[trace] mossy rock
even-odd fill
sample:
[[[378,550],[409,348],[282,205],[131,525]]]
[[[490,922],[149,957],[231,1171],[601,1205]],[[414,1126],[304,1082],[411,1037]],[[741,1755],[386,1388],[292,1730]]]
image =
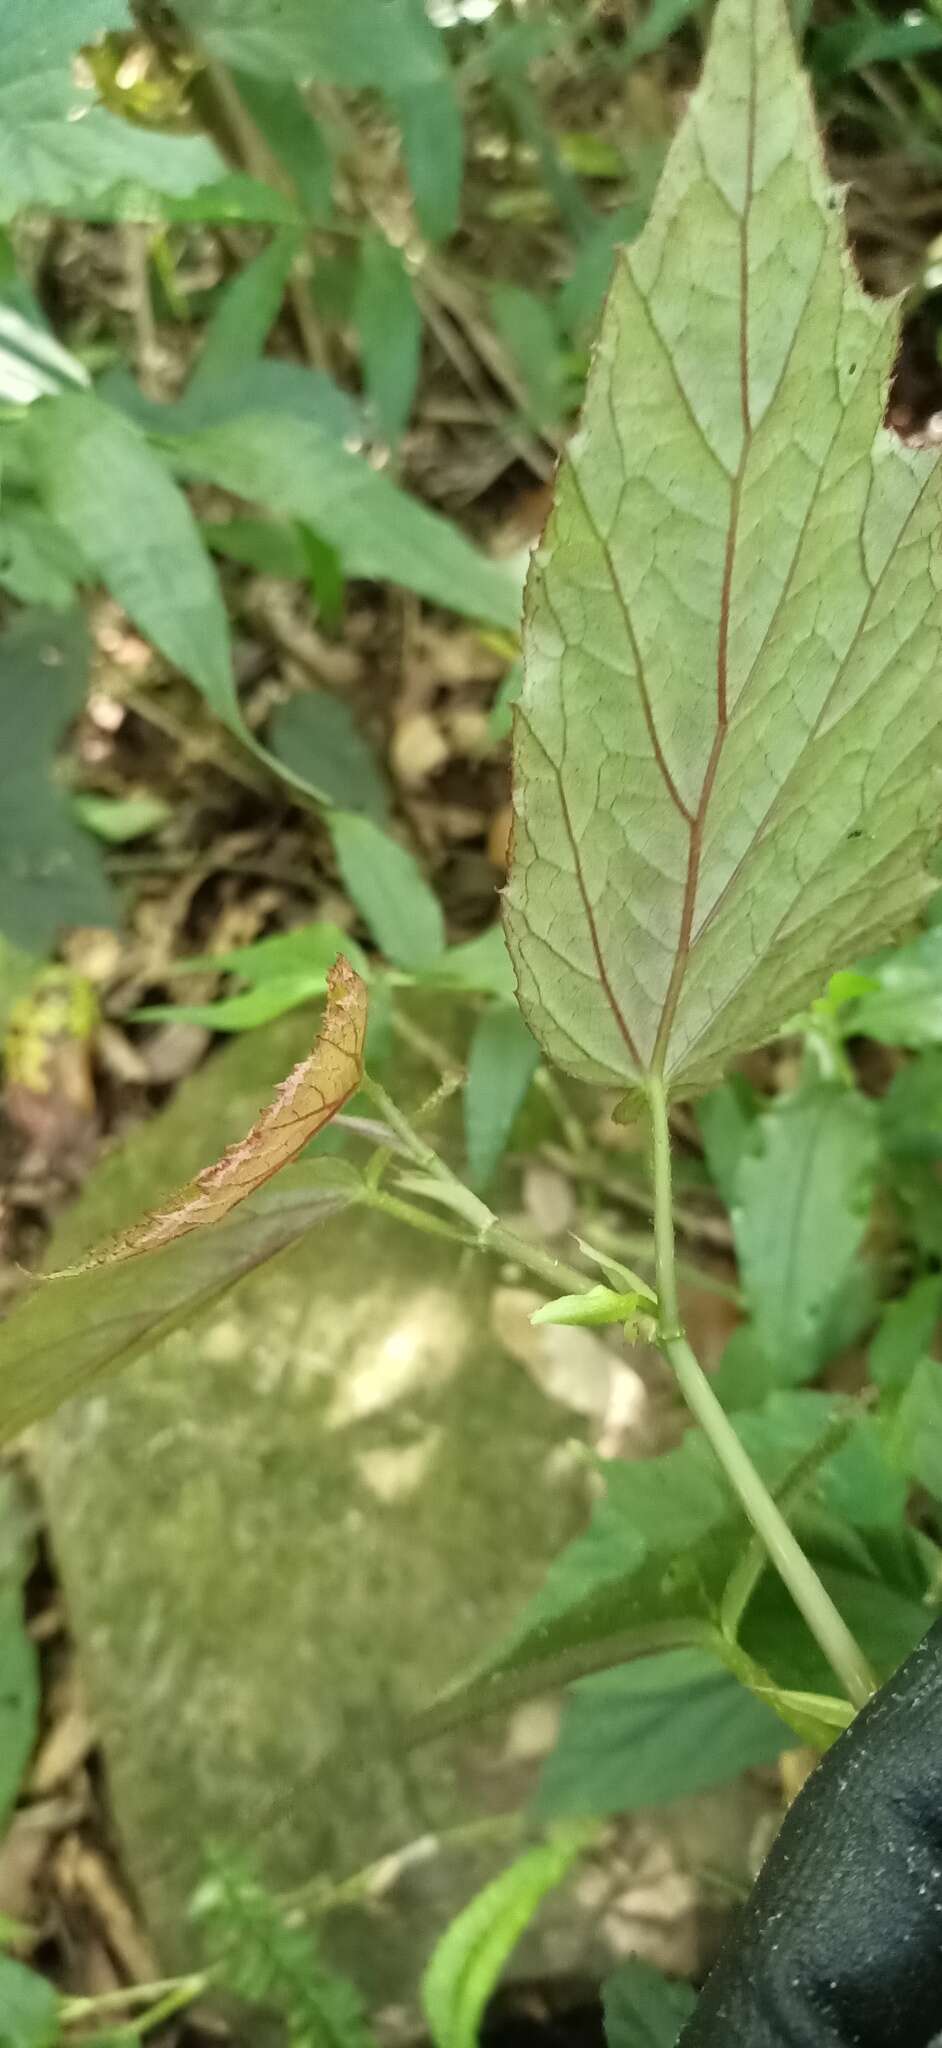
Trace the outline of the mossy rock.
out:
[[[489,1323],[496,1264],[356,1210],[316,1230],[125,1372],[65,1409],[39,1433],[41,1478],[129,1868],[166,1967],[185,1967],[198,1951],[186,1908],[212,1841],[247,1851],[275,1890],[342,1877],[409,1843],[518,1806],[532,1779],[500,1723],[409,1752],[401,1737],[402,1719],[472,1664],[497,1640],[585,1512],[585,1476],[563,1452],[576,1418],[547,1401],[499,1347]],[[272,1084],[310,1043],[310,1023],[293,1018],[234,1043],[183,1088],[171,1108],[102,1163],[53,1246],[53,1264],[156,1202],[248,1125]],[[328,1941],[376,2007],[410,2006],[432,1941],[450,1916],[514,1851],[499,1840],[412,1862],[382,1902],[329,1918]]]

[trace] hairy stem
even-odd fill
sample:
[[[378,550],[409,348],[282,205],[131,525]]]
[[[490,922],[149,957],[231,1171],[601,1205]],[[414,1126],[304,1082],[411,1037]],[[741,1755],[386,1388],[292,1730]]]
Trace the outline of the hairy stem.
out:
[[[505,1227],[490,1208],[459,1179],[419,1133],[378,1082],[364,1074],[362,1088],[430,1183],[429,1194],[436,1185],[448,1207],[460,1216],[471,1229],[465,1241],[472,1247],[492,1252],[523,1267],[558,1293],[586,1292],[595,1283],[580,1271]],[[429,1219],[410,1205],[401,1204],[398,1211],[402,1220],[415,1223],[423,1216],[420,1228],[429,1228]],[[366,1199],[375,1200],[372,1190]]]
[[[659,1302],[660,1346],[671,1365],[688,1406],[702,1428],[748,1518],[849,1699],[859,1708],[869,1699],[876,1682],[858,1646],[741,1443],[687,1341],[680,1322],[675,1261],[672,1208],[670,1139],[665,1088],[660,1076],[652,1075],[648,1082],[653,1144],[655,1252]]]

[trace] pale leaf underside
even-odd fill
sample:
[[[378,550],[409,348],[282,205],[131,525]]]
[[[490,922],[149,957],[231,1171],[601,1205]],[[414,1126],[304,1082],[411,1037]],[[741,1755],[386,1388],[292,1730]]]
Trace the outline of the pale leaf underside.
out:
[[[313,1050],[283,1082],[246,1137],[229,1146],[220,1159],[155,1211],[88,1253],[72,1273],[153,1252],[194,1231],[220,1223],[236,1207],[291,1162],[356,1092],[362,1075],[367,1011],[367,987],[342,956],[329,973],[325,1016]]]
[[[930,892],[924,859],[939,829],[941,571],[934,455],[904,447],[881,425],[898,328],[897,307],[865,298],[846,254],[839,201],[825,177],[813,115],[781,0],[720,0],[704,77],[675,140],[643,235],[619,260],[590,377],[585,412],[562,468],[554,510],[530,577],[525,642],[526,680],[515,733],[515,840],[505,915],[524,1013],[547,1053],[585,1080],[630,1083],[661,1070],[675,1089],[710,1083],[733,1053],[763,1041],[842,964],[896,932]]]

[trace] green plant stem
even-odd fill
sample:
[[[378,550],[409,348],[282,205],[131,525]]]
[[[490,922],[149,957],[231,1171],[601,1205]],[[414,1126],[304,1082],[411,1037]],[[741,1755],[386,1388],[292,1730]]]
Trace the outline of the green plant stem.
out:
[[[475,1247],[476,1241],[467,1231],[376,1186],[366,1183],[360,1199],[363,1204],[432,1236],[445,1239],[464,1247]]]
[[[204,1994],[211,1982],[209,1973],[204,1972],[186,1977],[160,1980],[140,1985],[131,1985],[97,1995],[63,2000],[59,2008],[59,2022],[62,2027],[69,2027],[117,2013],[125,2013],[137,2007],[151,2006],[152,2010],[144,2015],[143,2020],[130,2022],[138,2034],[144,2029],[155,2025]]]
[[[702,1428],[744,1510],[828,1662],[855,1707],[864,1705],[875,1688],[875,1679],[849,1630],[736,1434],[684,1335],[679,1318],[671,1195],[671,1156],[666,1094],[661,1076],[652,1075],[648,1082],[653,1144],[654,1220],[657,1284],[660,1307],[660,1346],[671,1365],[688,1406]]]
[[[429,1182],[429,1195],[438,1187],[442,1200],[470,1226],[470,1235],[461,1240],[478,1249],[488,1250],[527,1269],[557,1293],[586,1291],[596,1283],[582,1272],[506,1228],[488,1206],[470,1190],[427,1143],[378,1082],[364,1074],[362,1088],[376,1106],[386,1124],[394,1131]],[[417,1211],[405,1203],[399,1210],[400,1217],[428,1230],[430,1219],[425,1211]],[[374,1200],[372,1189],[366,1199]]]

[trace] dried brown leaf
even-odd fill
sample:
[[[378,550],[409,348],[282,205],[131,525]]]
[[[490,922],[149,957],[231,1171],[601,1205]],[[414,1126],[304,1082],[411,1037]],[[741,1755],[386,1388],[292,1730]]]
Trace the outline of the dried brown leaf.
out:
[[[228,1147],[224,1154],[161,1207],[92,1251],[71,1272],[78,1272],[155,1251],[188,1234],[220,1223],[234,1208],[295,1159],[307,1143],[339,1112],[361,1083],[367,1014],[366,985],[342,956],[328,975],[327,1000],[323,1023],[311,1054],[294,1068],[246,1136]]]

